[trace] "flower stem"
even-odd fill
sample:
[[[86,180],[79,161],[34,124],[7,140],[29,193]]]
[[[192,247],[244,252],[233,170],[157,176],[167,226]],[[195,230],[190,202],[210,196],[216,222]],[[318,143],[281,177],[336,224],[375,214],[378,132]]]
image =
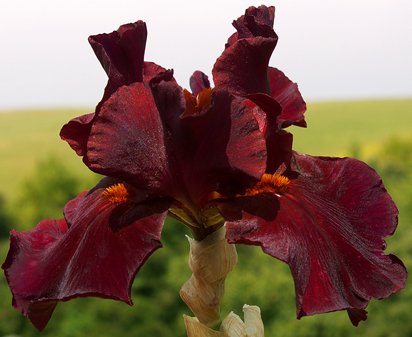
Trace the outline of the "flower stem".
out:
[[[199,241],[194,239],[188,238],[190,246],[189,265],[192,272],[192,276],[182,287],[180,293],[181,298],[188,306],[200,322],[209,327],[212,327],[220,323],[220,303],[224,294],[224,283],[227,275],[234,267],[237,261],[237,255],[235,246],[226,242],[225,235],[225,228],[224,226]]]

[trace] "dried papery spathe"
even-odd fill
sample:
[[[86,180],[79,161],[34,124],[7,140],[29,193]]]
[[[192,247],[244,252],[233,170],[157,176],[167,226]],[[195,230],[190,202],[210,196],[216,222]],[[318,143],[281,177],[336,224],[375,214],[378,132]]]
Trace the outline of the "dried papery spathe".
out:
[[[199,322],[199,321],[196,317],[192,317],[185,315],[183,316],[187,334],[187,337],[227,337],[229,336],[225,333],[220,331],[216,331]]]
[[[228,244],[225,238],[225,227],[221,227],[220,229],[214,232],[201,241],[188,238],[190,246],[189,265],[192,272],[192,276],[181,288],[180,295],[183,300],[189,307],[202,324],[212,327],[220,322],[220,303],[224,293],[224,283],[227,275],[234,267],[237,262],[237,255],[235,245]]]
[[[264,337],[264,327],[260,313],[260,308],[257,306],[246,305],[246,303],[243,308],[244,318],[243,322],[239,316],[232,312],[223,320],[220,331],[216,331],[199,322],[197,318],[184,315],[184,319],[188,337]]]

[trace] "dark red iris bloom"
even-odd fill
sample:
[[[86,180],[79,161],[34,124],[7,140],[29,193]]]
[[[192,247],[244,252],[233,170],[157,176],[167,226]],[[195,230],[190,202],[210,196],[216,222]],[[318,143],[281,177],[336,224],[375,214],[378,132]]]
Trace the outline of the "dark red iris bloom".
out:
[[[305,126],[304,116],[305,104],[296,85],[280,71],[267,65],[278,38],[273,30],[274,7],[247,8],[245,15],[233,22],[237,32],[230,37],[223,53],[217,60],[213,69],[214,89],[206,76],[197,70],[190,80],[191,92],[182,89],[176,82],[171,71],[144,60],[146,26],[142,21],[122,26],[115,32],[93,36],[89,40],[109,79],[102,99],[94,113],[75,118],[63,127],[61,135],[92,170],[106,176],[98,185],[69,202],[64,208],[64,220],[42,220],[32,231],[11,232],[11,247],[3,267],[13,294],[13,305],[32,321],[39,330],[44,328],[58,302],[81,296],[95,296],[131,302],[130,289],[134,276],[145,261],[160,245],[160,237],[166,214],[171,215],[190,227],[197,239],[201,239],[226,223],[228,242],[260,245],[266,253],[287,263],[294,277],[298,317],[325,312],[346,309],[354,325],[367,317],[365,309],[370,299],[386,297],[405,286],[406,272],[401,260],[392,255],[384,255],[385,238],[393,233],[397,224],[397,209],[375,171],[362,162],[347,158],[314,157],[295,153],[291,149],[292,135],[283,129],[291,125]]]

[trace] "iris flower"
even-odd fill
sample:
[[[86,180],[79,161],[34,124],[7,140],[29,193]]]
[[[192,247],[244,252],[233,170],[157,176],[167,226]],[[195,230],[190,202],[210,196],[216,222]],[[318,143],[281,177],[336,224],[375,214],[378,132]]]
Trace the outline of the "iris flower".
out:
[[[13,303],[40,331],[46,326],[58,302],[87,295],[118,300],[131,304],[131,286],[135,275],[151,254],[161,246],[161,230],[167,215],[176,218],[191,229],[196,240],[201,240],[225,224],[228,243],[259,245],[264,252],[288,264],[295,282],[297,317],[347,309],[353,325],[366,318],[366,307],[372,298],[382,299],[401,289],[405,285],[406,271],[401,261],[393,255],[384,255],[385,238],[393,233],[397,224],[397,209],[376,172],[361,161],[348,158],[316,157],[298,154],[292,150],[292,135],[284,129],[291,125],[306,126],[304,115],[306,107],[296,85],[279,70],[267,65],[278,39],[273,29],[274,7],[249,7],[243,16],[232,22],[237,31],[231,36],[213,68],[213,89],[206,74],[196,70],[190,80],[191,92],[176,84],[172,71],[144,59],[147,30],[143,21],[124,25],[112,33],[90,36],[89,42],[108,76],[108,81],[103,97],[94,112],[71,120],[61,129],[61,137],[81,156],[89,169],[105,176],[95,187],[78,195],[65,206],[63,220],[42,220],[33,230],[11,232],[10,250],[3,267],[13,295]]]

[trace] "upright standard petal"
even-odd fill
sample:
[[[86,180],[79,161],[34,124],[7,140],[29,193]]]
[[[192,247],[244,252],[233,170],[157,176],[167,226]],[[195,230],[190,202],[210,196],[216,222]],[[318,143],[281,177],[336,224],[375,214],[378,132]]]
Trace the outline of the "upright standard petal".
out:
[[[232,35],[228,40],[226,47],[228,47],[241,38],[254,37],[258,36],[267,37],[272,37],[277,39],[277,35],[273,30],[274,19],[275,13],[275,7],[272,6],[268,7],[262,5],[258,7],[252,6],[245,10],[245,14],[241,16],[236,20],[233,21],[232,25],[236,28],[237,32]]]
[[[101,34],[89,37],[89,41],[96,55],[109,78],[101,104],[115,91],[121,86],[130,84],[136,82],[142,82],[143,78],[143,64],[147,33],[146,25],[142,20],[137,22],[120,26],[118,30],[108,34]]]
[[[163,68],[151,62],[144,62],[144,57],[147,34],[146,24],[141,20],[136,22],[123,25],[111,33],[107,34],[100,34],[89,37],[89,42],[101,64],[108,76],[108,82],[102,99],[98,106],[97,110],[119,87],[137,82],[149,81],[151,77],[164,70]]]
[[[270,91],[267,73],[267,69],[270,58],[276,44],[276,40],[272,38],[255,37],[257,38],[249,38],[241,39],[225,50],[217,60],[212,71],[214,82],[216,87],[222,90],[227,90],[234,94],[241,95],[245,95],[259,92],[266,93]]]
[[[147,33],[146,25],[142,20],[137,22],[123,25],[119,27],[119,29],[108,34],[101,34],[88,37],[89,41],[97,57],[108,76],[108,82],[105,89],[103,97],[97,106],[94,113],[78,117],[73,119],[64,125],[60,133],[61,138],[66,141],[76,152],[80,156],[85,156],[87,149],[87,143],[94,116],[99,113],[102,106],[105,102],[119,87],[137,82],[148,82],[153,77],[166,69],[152,62],[144,62],[144,56]]]
[[[127,203],[124,193],[116,196],[119,191],[99,187],[88,193],[84,192],[65,206],[66,220],[43,220],[32,230],[20,232],[15,231],[11,232],[11,247],[3,268],[13,294],[13,305],[32,321],[40,331],[45,327],[58,301],[64,301],[81,296],[94,296],[119,300],[132,304],[130,295],[132,282],[136,273],[150,255],[160,246],[160,235],[166,213],[163,209],[140,218],[135,213],[130,224],[115,232],[110,225],[110,219],[118,207]]]
[[[225,50],[216,62],[213,71],[214,80],[216,87],[224,89],[236,94],[245,95],[260,93],[269,95],[281,105],[282,112],[278,122],[283,128],[292,124],[305,127],[304,113],[306,109],[306,105],[295,83],[291,81],[280,71],[274,68],[268,67],[269,60],[277,42],[277,36],[273,29],[274,17],[274,7],[261,6],[248,8],[245,14],[233,22],[237,32],[230,37]]]
[[[277,43],[277,37],[272,28],[274,13],[274,8],[262,6],[258,8],[251,7],[246,11],[245,15],[234,21],[234,25],[238,32],[230,38],[227,47],[222,54],[217,60],[212,71],[215,85],[218,89],[227,90],[233,94],[245,95],[259,92],[264,93],[270,93],[267,71],[270,57]]]
[[[280,118],[282,112],[282,108],[278,102],[272,97],[266,94],[257,93],[246,96],[249,99],[259,106],[260,110],[255,110],[254,113],[258,121],[259,127],[265,135],[266,140],[267,154],[266,173],[274,174],[281,165],[289,165],[292,152],[292,142],[293,138],[291,134],[282,129],[282,121]]]
[[[230,243],[243,243],[260,245],[266,253],[288,263],[295,281],[297,309],[298,318],[308,315],[344,309],[348,309],[352,322],[356,324],[366,317],[364,310],[370,300],[384,298],[404,287],[406,278],[406,270],[401,261],[393,255],[384,255],[385,244],[384,238],[392,234],[397,224],[397,208],[386,191],[379,176],[365,164],[359,161],[347,158],[343,159],[315,157],[295,155],[293,169],[297,175],[292,179],[285,192],[280,194],[267,194],[268,201],[266,206],[271,208],[275,204],[276,211],[268,218],[266,214],[262,217],[258,208],[249,212],[243,211],[241,220],[231,221],[227,224],[227,237]]]
[[[304,113],[306,110],[306,104],[299,91],[297,84],[293,82],[281,71],[275,68],[269,67],[268,70],[268,74],[270,86],[270,95],[280,104],[282,111],[279,117],[279,123],[283,128],[293,124],[297,126],[306,127],[306,123],[304,117]]]

